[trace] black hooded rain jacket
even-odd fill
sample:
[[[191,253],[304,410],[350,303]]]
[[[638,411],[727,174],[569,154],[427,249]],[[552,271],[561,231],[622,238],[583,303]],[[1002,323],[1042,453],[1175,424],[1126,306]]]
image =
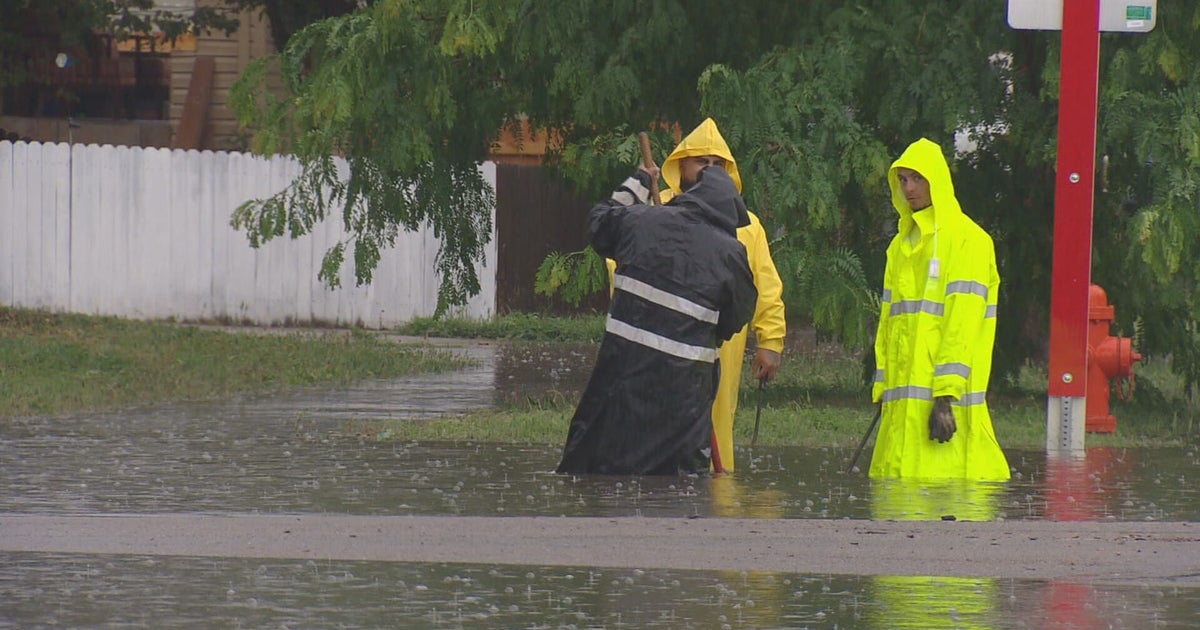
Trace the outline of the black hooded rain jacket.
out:
[[[613,296],[596,365],[571,422],[559,472],[634,475],[705,473],[710,465],[712,425],[711,412],[718,380],[717,347],[747,324],[755,310],[757,295],[744,247],[736,238],[736,228],[750,223],[745,206],[730,175],[721,168],[707,168],[696,185],[664,206],[645,205],[649,175],[639,171],[606,201],[596,205],[587,216],[591,243],[599,255],[616,260]]]

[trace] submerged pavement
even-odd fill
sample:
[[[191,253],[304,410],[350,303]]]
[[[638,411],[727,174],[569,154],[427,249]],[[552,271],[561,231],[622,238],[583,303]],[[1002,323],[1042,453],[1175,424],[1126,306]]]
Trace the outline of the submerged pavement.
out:
[[[613,567],[691,570],[741,570],[868,575],[909,575],[1057,579],[1144,584],[1158,582],[1200,584],[1200,524],[1181,522],[926,522],[789,519],[699,519],[677,518],[354,516],[344,515],[151,515],[51,516],[0,514],[0,551],[130,555]]]

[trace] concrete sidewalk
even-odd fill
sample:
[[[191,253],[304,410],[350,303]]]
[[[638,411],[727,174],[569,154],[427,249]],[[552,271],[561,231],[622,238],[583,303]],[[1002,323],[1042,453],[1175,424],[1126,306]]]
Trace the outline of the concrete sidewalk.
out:
[[[1166,582],[1200,587],[1200,524],[1171,522],[904,522],[800,519],[751,519],[367,516],[326,515],[153,515],[55,516],[0,514],[0,551],[261,558],[281,558],[558,566],[770,571],[862,575],[920,575],[1079,580],[1130,583]]]

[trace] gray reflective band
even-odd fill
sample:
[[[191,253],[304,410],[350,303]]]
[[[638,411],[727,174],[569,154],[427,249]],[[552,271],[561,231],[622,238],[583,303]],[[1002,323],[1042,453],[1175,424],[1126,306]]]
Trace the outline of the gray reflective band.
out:
[[[883,391],[882,402],[890,402],[903,399],[932,400],[932,389],[927,387],[907,386],[903,387],[894,388]]]
[[[884,382],[884,369],[877,369],[875,373],[874,382]]]
[[[629,177],[623,184],[623,186],[633,192],[639,201],[639,202],[643,202],[649,199],[649,189],[643,185],[639,179],[635,177]]]
[[[626,190],[617,190],[612,195],[612,200],[623,206],[633,205],[636,201],[634,195],[630,192]]]
[[[621,187],[612,194],[611,198],[621,204],[627,206],[636,203],[643,203],[649,199],[649,190],[635,177],[631,177],[624,181]]]
[[[884,288],[882,296],[882,302],[890,302],[892,293],[890,289]]]
[[[958,401],[955,404],[962,406],[967,406],[979,404],[986,402],[986,392],[974,392],[972,393],[966,394]]]
[[[639,344],[679,358],[710,363],[715,362],[718,356],[716,348],[701,347],[685,344],[633,326],[610,317],[606,320],[606,331],[613,334]]]
[[[986,300],[988,295],[988,289],[985,284],[975,281],[960,280],[948,283],[946,287],[946,294],[972,294],[980,296]]]
[[[892,402],[907,399],[912,399],[926,401],[931,401],[933,397],[931,388],[912,386],[907,386],[885,390],[882,396],[882,402]],[[951,403],[956,406],[970,406],[984,403],[986,399],[986,392],[972,392],[965,395],[957,401]]]
[[[891,315],[910,314],[919,312],[923,312],[934,315],[941,316],[944,312],[944,305],[939,303],[928,300],[911,300],[911,301],[892,302],[889,313]]]
[[[943,376],[956,375],[964,378],[968,378],[970,374],[970,367],[962,363],[948,363],[935,366],[934,373],[934,377]]]
[[[995,318],[997,314],[997,305],[988,305],[985,310],[985,318]]]
[[[636,295],[653,303],[684,314],[707,323],[714,324],[718,322],[719,312],[678,296],[654,287],[648,284],[623,275],[614,275],[614,289],[623,291]]]

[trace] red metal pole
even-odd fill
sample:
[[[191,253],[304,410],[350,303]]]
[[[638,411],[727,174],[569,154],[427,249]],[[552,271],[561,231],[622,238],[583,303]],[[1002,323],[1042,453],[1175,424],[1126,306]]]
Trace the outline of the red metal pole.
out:
[[[1057,150],[1048,394],[1053,397],[1086,397],[1088,313],[1093,214],[1099,42],[1099,0],[1063,0],[1063,16],[1060,95]]]

